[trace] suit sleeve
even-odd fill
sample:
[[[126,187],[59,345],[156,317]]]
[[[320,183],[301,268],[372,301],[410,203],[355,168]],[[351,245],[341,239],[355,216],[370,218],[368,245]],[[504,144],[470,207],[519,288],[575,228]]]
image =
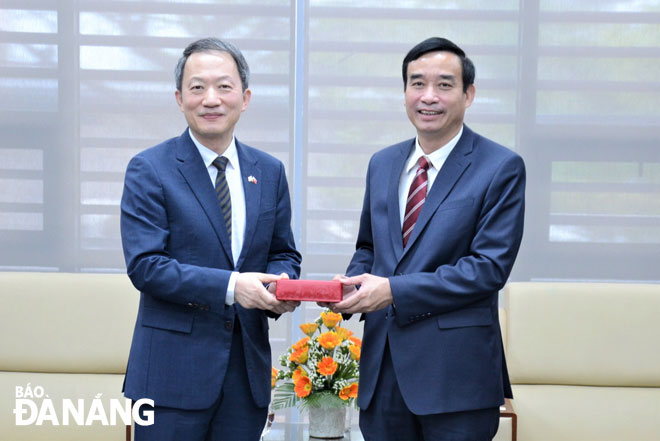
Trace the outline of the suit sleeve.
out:
[[[121,237],[127,268],[127,272],[135,287],[142,292],[169,302],[184,304],[207,305],[213,310],[222,310],[224,306],[226,291],[231,271],[182,263],[173,258],[167,248],[170,231],[164,190],[157,173],[152,164],[146,159],[137,155],[130,162],[127,168],[121,204]]]
[[[362,209],[356,246],[356,250],[350,262],[345,274],[349,277],[371,272],[374,260],[374,253],[371,218],[370,203],[370,185],[371,163],[367,170],[366,186]]]
[[[402,326],[427,317],[465,307],[493,296],[503,287],[507,280],[515,260],[522,239],[524,216],[525,168],[521,158],[516,155],[505,159],[494,175],[486,191],[474,234],[467,253],[452,264],[440,265],[435,272],[413,273],[393,276],[389,279],[396,309],[397,322]]]
[[[284,168],[280,162],[280,174],[279,178],[276,211],[276,222],[270,247],[268,256],[267,273],[278,275],[284,273],[288,274],[290,279],[297,279],[300,273],[301,255],[296,249],[291,226],[291,207],[289,191]]]

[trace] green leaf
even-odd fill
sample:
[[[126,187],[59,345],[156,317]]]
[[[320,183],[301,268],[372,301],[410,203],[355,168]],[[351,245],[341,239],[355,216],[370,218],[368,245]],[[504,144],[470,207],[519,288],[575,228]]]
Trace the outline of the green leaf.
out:
[[[316,408],[321,407],[342,408],[350,404],[340,399],[337,395],[330,391],[322,391],[320,392],[315,392],[310,395],[300,402],[299,407],[302,411],[303,410],[310,407],[314,407]]]
[[[295,393],[293,383],[283,383],[275,388],[270,407],[273,410],[278,410],[296,406],[301,410],[305,410],[311,407],[325,407],[338,408],[351,406],[356,407],[353,399],[346,401],[341,400],[338,396],[331,391],[314,392],[304,399],[299,399]]]
[[[298,401],[298,398],[295,393],[293,383],[283,383],[275,388],[272,401],[271,402],[271,409],[276,410],[292,407],[294,407]]]

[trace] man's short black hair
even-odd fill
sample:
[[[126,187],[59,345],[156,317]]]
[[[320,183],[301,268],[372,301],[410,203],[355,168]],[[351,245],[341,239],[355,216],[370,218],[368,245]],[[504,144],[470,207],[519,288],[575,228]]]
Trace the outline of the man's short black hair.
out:
[[[403,61],[402,70],[404,86],[404,91],[407,86],[407,70],[410,62],[416,60],[427,53],[441,51],[454,53],[460,58],[462,65],[462,72],[463,92],[467,92],[468,88],[474,83],[475,73],[475,66],[462,49],[448,39],[437,37],[432,37],[421,42],[412,48],[405,57]]]

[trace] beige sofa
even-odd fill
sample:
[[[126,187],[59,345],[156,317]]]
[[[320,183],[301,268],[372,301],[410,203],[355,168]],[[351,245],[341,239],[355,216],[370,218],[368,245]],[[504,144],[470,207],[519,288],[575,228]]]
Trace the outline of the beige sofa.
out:
[[[106,425],[99,419],[89,426],[63,425],[62,405],[63,399],[84,400],[84,423],[91,413],[96,418],[101,412],[90,411],[94,398],[100,399],[105,413],[110,419],[112,399],[123,399],[121,390],[139,298],[136,291],[125,274],[85,274],[0,272],[0,408],[0,439],[4,441],[36,440],[67,441],[126,440],[126,427],[122,424]],[[41,426],[34,424],[17,426],[13,411],[16,405],[18,386],[20,396],[25,397],[27,391],[40,393],[39,385],[43,390],[44,397],[32,399],[40,411],[45,398],[52,400],[59,426],[53,425],[53,420],[44,419]],[[27,423],[34,412],[26,413],[20,417]]]
[[[533,283],[510,283],[505,290],[505,333],[507,357],[514,393],[513,407],[518,416],[517,432],[519,441],[660,441],[660,285],[601,283]]]

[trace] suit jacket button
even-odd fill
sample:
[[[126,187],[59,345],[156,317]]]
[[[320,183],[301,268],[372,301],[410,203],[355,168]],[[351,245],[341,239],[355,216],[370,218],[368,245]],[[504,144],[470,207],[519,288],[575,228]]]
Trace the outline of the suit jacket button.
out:
[[[233,330],[232,329],[233,322],[231,321],[226,321],[225,324],[225,329],[229,331]]]

